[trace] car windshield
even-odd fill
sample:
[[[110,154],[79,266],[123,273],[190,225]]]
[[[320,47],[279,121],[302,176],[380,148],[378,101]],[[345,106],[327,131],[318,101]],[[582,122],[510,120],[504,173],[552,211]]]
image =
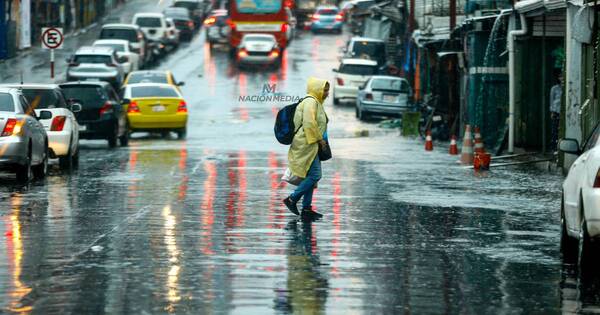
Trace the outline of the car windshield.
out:
[[[11,94],[5,93],[0,93],[0,111],[9,112],[13,112],[15,111],[13,98]]]
[[[317,14],[322,15],[335,15],[339,12],[335,9],[321,9],[317,11]]]
[[[106,94],[103,89],[99,86],[83,85],[74,85],[68,86],[61,86],[64,94],[67,99],[75,99],[81,102],[82,108],[100,108],[108,99]]]
[[[111,48],[117,52],[124,52],[125,50],[125,45],[121,44],[117,44],[99,43],[101,44],[96,44],[93,46],[100,47],[106,47]]]
[[[128,79],[127,82],[128,84],[143,83],[168,83],[167,76],[165,73],[132,73]]]
[[[261,0],[235,0],[237,8],[239,13],[246,14],[270,14],[279,12],[281,10],[281,6],[283,1]]]
[[[59,108],[60,104],[59,100],[56,94],[53,90],[45,89],[23,89],[22,92],[25,97],[30,104],[32,108],[36,109],[40,109]]]
[[[192,11],[198,8],[198,3],[194,2],[184,1],[178,1],[173,4],[173,7],[184,8],[188,9],[188,10]]]
[[[137,33],[135,30],[131,29],[126,29],[106,28],[102,30],[100,35],[100,39],[121,39],[126,40],[132,42],[138,42]]]
[[[138,87],[131,87],[131,97],[134,98],[160,97],[172,97],[174,98],[179,97],[178,93],[172,87],[164,86],[142,86]]]
[[[403,80],[395,79],[374,79],[371,84],[371,89],[376,90],[389,91],[403,93],[409,93],[409,87],[407,82]]]
[[[380,63],[385,60],[385,47],[384,43],[378,42],[358,41],[353,44],[352,53],[355,58],[360,58],[374,60]]]
[[[75,63],[88,63],[97,64],[104,63],[106,64],[111,63],[111,57],[106,55],[76,55],[74,59]]]
[[[157,17],[138,17],[135,22],[138,26],[143,27],[160,27],[162,26],[161,21],[161,19]]]
[[[339,72],[344,74],[359,75],[365,76],[366,75],[372,75],[376,74],[376,70],[377,70],[376,66],[364,65],[343,64],[340,68]]]
[[[164,11],[165,16],[175,19],[188,19],[189,17],[189,12],[187,9],[183,8],[169,8]]]

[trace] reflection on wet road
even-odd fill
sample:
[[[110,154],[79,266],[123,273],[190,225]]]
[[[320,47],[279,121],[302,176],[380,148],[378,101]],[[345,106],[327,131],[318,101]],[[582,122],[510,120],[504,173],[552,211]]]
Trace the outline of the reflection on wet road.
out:
[[[187,81],[183,89],[191,113],[187,140],[181,141],[140,134],[125,148],[106,150],[104,142],[82,142],[81,168],[73,174],[61,174],[55,167],[47,180],[21,188],[5,177],[1,178],[0,308],[7,313],[74,314],[116,314],[169,313],[177,314],[364,313],[473,313],[558,313],[564,311],[599,310],[598,277],[581,279],[572,266],[560,260],[558,217],[561,177],[528,169],[497,170],[483,175],[464,170],[442,152],[424,153],[420,141],[399,137],[396,131],[379,129],[375,123],[357,123],[352,106],[326,106],[331,120],[330,136],[335,158],[323,164],[324,176],[315,195],[315,205],[326,218],[308,225],[297,221],[280,202],[291,190],[279,180],[287,161],[285,147],[276,143],[271,131],[278,104],[239,102],[239,96],[260,94],[265,84],[276,85],[278,92],[303,96],[308,75],[331,78],[344,37],[302,34],[285,53],[281,70],[239,72],[230,62],[224,49],[210,50],[201,36],[166,59],[159,67],[172,70],[179,80]],[[371,137],[356,137],[359,129],[368,129]]]

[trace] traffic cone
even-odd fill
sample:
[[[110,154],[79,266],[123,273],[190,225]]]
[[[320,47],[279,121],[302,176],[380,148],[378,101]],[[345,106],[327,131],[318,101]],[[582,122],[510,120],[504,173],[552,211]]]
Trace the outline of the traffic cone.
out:
[[[462,145],[460,161],[462,164],[469,165],[473,163],[473,146],[471,136],[471,129],[470,125],[466,125],[463,141]]]
[[[458,150],[457,146],[456,137],[455,135],[452,135],[451,140],[449,151],[449,154],[452,155],[458,155]]]
[[[475,127],[475,131],[474,140],[475,140],[474,151],[476,153],[485,153],[485,150],[481,135],[479,127]]]
[[[432,140],[431,131],[429,130],[427,130],[426,137],[425,150],[428,151],[432,151],[433,149],[433,144]]]

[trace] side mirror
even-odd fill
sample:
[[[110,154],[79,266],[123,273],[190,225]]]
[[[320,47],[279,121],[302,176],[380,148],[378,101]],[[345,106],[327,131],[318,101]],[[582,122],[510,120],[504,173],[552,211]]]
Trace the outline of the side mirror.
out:
[[[128,106],[131,102],[131,100],[126,98],[125,98],[121,100],[121,104],[124,105]]]
[[[184,86],[185,84],[186,83],[182,81],[180,82],[179,82],[175,85],[180,86]]]
[[[562,152],[570,154],[579,155],[581,154],[581,150],[579,148],[579,144],[577,140],[573,139],[562,139],[559,143],[559,150]]]
[[[129,61],[128,57],[124,56],[120,57],[118,59],[119,64],[120,63],[125,63]]]
[[[45,110],[41,110],[38,116],[39,121],[40,120],[47,120],[52,118],[52,112]]]
[[[72,103],[71,106],[71,112],[76,113],[81,112],[82,108],[82,105],[79,103]]]

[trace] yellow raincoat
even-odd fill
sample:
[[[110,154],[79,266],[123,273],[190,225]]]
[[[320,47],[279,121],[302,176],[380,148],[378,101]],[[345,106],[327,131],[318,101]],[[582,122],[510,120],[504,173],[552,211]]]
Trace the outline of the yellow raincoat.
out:
[[[323,107],[323,97],[324,91],[327,81],[312,77],[308,79],[307,88],[307,96],[312,96],[304,99],[297,107],[294,117],[294,126],[302,126],[296,134],[294,138],[288,153],[288,166],[293,174],[300,177],[305,178],[310,167],[318,152],[318,141],[322,139],[323,135],[327,129],[327,116]]]

